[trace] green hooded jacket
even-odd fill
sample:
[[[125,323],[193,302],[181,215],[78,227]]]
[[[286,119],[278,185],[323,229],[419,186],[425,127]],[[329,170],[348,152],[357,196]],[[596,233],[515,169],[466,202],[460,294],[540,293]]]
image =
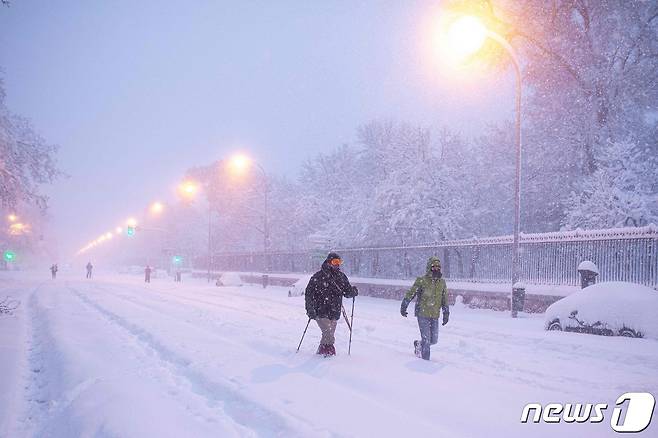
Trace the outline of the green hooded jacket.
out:
[[[445,280],[442,278],[433,278],[431,270],[431,265],[436,262],[440,262],[438,258],[433,256],[428,259],[425,275],[416,279],[412,287],[406,294],[401,304],[401,311],[404,313],[412,300],[416,297],[415,315],[428,318],[440,318],[442,308],[445,313],[449,313],[447,295],[448,294]]]

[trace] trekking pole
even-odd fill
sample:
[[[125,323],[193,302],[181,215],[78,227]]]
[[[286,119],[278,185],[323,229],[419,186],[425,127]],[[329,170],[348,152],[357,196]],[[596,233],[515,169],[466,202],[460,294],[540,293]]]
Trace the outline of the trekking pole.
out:
[[[341,308],[342,314],[348,327],[351,333],[352,327],[351,329],[351,324],[347,316],[347,314],[343,305],[341,303]]]
[[[348,355],[351,355],[351,349],[352,337],[353,329],[352,331],[353,323],[354,309],[355,301],[355,297],[351,297],[353,298],[351,314],[350,333],[348,351]]]
[[[302,336],[296,352],[298,352],[300,348],[304,338],[306,332],[310,323],[311,319],[312,318],[309,318],[305,329]]]

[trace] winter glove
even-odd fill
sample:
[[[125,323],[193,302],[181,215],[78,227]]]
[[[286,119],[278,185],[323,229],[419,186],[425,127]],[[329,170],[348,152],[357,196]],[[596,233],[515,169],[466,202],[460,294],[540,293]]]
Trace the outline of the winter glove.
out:
[[[308,315],[309,319],[315,319],[317,318],[317,314],[316,314],[315,310],[308,310],[307,313],[307,317]]]
[[[446,309],[443,313],[443,317],[442,324],[443,326],[447,324],[449,320],[449,311]]]
[[[358,290],[356,286],[352,286],[351,289],[351,296],[352,298],[358,296]]]
[[[410,302],[411,301],[404,298],[401,304],[400,312],[403,317],[407,317],[408,313],[407,312],[407,308]]]

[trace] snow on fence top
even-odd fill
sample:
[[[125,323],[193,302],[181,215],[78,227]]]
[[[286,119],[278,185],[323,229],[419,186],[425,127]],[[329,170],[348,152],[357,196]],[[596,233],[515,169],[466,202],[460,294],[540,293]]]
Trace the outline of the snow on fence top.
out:
[[[520,261],[521,279],[529,284],[560,285],[579,285],[580,281],[577,266],[586,259],[597,265],[599,273],[598,281],[628,281],[658,288],[658,228],[654,224],[645,227],[598,230],[579,230],[519,235],[522,253]],[[444,241],[422,245],[378,247],[326,248],[336,250],[346,258],[346,273],[355,276],[382,278],[413,278],[423,270],[428,256],[432,254],[441,256],[445,278],[455,281],[484,282],[490,283],[508,282],[512,275],[512,236],[504,236]],[[268,263],[271,270],[281,272],[313,272],[326,253],[315,249],[298,249],[293,251],[271,251],[267,254],[260,251],[215,254],[215,268],[239,271],[251,271],[264,270]]]
[[[540,233],[519,233],[519,243],[579,242],[609,240],[654,239],[658,239],[658,225],[652,224],[642,227],[629,227],[592,230],[585,230],[579,229],[568,231],[563,231]],[[331,249],[340,252],[349,252],[375,250],[380,251],[406,249],[428,249],[446,247],[511,244],[514,240],[512,235],[449,240],[440,241],[418,245],[400,246],[356,247],[340,247]],[[268,254],[275,255],[279,254],[283,255],[295,253],[300,254],[306,254],[310,249],[302,248],[293,251],[287,250],[271,250]],[[261,250],[254,251],[241,251],[216,254],[220,256],[233,256],[262,254]]]
[[[658,226],[651,224],[643,227],[629,227],[598,230],[583,230],[579,229],[570,231],[563,231],[540,233],[519,233],[519,243],[575,242],[580,241],[609,240],[636,239],[658,238]],[[403,248],[429,248],[463,246],[509,244],[513,242],[513,235],[506,235],[504,236],[499,236],[480,238],[475,237],[468,239],[448,240],[425,244],[408,246]],[[390,247],[381,247],[337,248],[336,251],[359,251],[372,249],[385,250],[389,249],[394,250],[404,247],[392,246]]]

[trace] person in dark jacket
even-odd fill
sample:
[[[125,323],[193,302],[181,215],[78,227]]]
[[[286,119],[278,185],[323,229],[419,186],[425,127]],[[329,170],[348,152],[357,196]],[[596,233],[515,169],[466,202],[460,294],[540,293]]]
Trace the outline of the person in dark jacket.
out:
[[[150,281],[152,269],[148,264],[145,268],[145,281],[146,283],[150,283]]]
[[[305,290],[305,297],[306,311],[309,318],[316,321],[322,332],[322,337],[317,353],[326,357],[335,355],[335,330],[341,315],[343,297],[351,298],[359,295],[356,287],[351,285],[346,275],[339,270],[342,260],[336,252],[330,252],[322,265],[321,269],[312,276]]]
[[[401,315],[407,317],[407,308],[412,299],[416,298],[415,311],[421,336],[421,341],[415,340],[414,345],[416,355],[426,360],[430,360],[430,346],[438,343],[439,317],[443,311],[442,325],[447,325],[449,318],[448,295],[446,283],[442,276],[440,260],[436,257],[430,257],[427,263],[425,275],[416,279],[412,287],[406,294],[401,304]]]
[[[86,264],[86,269],[87,273],[86,276],[87,279],[91,279],[92,278],[92,274],[93,266],[90,261],[89,261],[87,265]]]
[[[56,273],[57,275],[58,268],[57,264],[53,264],[50,269],[51,271],[51,273],[52,279],[56,279]]]

